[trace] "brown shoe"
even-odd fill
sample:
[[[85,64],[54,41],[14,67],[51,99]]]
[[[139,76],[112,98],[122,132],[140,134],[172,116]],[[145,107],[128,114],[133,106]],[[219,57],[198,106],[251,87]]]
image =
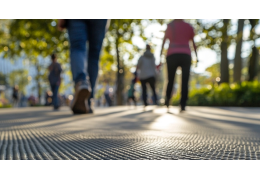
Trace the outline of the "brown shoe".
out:
[[[75,93],[73,101],[71,105],[71,108],[74,114],[84,114],[88,113],[88,109],[87,104],[88,106],[87,100],[89,97],[91,93],[91,89],[89,83],[88,83],[85,81],[79,81],[75,86]]]

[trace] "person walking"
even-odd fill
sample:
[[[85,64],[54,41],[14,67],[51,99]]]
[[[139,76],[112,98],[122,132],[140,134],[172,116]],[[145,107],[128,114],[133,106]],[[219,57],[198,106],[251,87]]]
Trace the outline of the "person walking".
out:
[[[25,107],[26,106],[25,103],[27,98],[26,97],[24,92],[21,93],[20,103],[20,107]]]
[[[96,80],[98,75],[99,63],[99,57],[102,45],[103,40],[105,35],[106,28],[110,24],[108,24],[106,19],[73,19],[65,20],[63,19],[58,21],[58,29],[62,30],[67,27],[68,31],[70,44],[70,57],[71,69],[75,86],[75,93],[71,108],[74,114],[80,114],[93,113],[93,109],[91,107],[92,104],[91,101],[94,96],[94,92]],[[88,41],[88,51],[87,49],[86,44]],[[87,99],[87,103],[85,102]]]
[[[49,76],[48,77],[51,88],[52,94],[52,101],[54,108],[54,110],[58,110],[59,108],[58,92],[61,81],[61,75],[60,77],[62,70],[61,65],[57,62],[57,58],[56,54],[52,54],[51,57],[52,62],[49,66],[48,68],[49,72]]]
[[[111,92],[111,88],[108,83],[108,81],[105,88],[104,94],[106,101],[106,102],[109,107],[112,106],[111,94],[110,90]]]
[[[127,95],[128,95],[127,102],[127,103],[130,107],[131,103],[129,102],[132,100],[134,103],[135,107],[137,106],[137,102],[135,96],[135,88],[136,78],[137,80],[136,75],[136,73],[134,73],[134,77],[135,76],[131,81],[130,87],[129,87]]]
[[[15,85],[13,88],[12,99],[13,97],[13,107],[17,107],[18,106],[19,96],[19,89],[18,85]]]
[[[192,41],[195,53],[197,58],[197,53],[196,46],[193,39],[195,34],[193,29],[191,25],[185,22],[181,19],[176,19],[168,24],[163,41],[160,55],[162,55],[164,46],[166,39],[169,39],[170,42],[166,57],[168,74],[168,83],[166,93],[165,105],[169,108],[169,103],[171,98],[175,75],[177,68],[180,67],[182,68],[182,77],[181,94],[180,107],[180,111],[184,111],[188,97],[188,83],[190,74],[191,60],[191,51],[189,46],[189,42]]]
[[[150,86],[152,90],[154,99],[154,104],[157,104],[157,95],[155,90],[156,74],[156,69],[155,58],[152,52],[151,53],[151,49],[150,45],[147,44],[146,46],[146,50],[143,55],[139,58],[137,66],[137,72],[138,70],[140,71],[139,76],[139,80],[141,81],[142,89],[142,97],[144,105],[145,106],[147,106],[148,105],[147,100],[147,88],[146,84],[148,83]]]

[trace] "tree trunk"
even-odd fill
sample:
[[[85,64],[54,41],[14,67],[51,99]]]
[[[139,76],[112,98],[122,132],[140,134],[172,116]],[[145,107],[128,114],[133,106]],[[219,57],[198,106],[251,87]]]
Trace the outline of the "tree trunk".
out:
[[[236,49],[234,61],[234,75],[233,73],[234,82],[240,82],[241,80],[242,61],[241,56],[242,47],[243,37],[243,31],[244,23],[244,19],[239,19],[238,22],[237,37],[236,44],[237,42],[236,46]]]
[[[254,37],[255,33],[254,29],[257,23],[257,20],[255,19],[249,19],[250,25],[251,23],[250,36],[250,40],[252,40],[254,42],[254,46],[252,47],[251,56],[249,60],[248,67],[248,79],[249,81],[253,81],[254,79],[257,75],[258,68],[256,67],[258,67],[258,63],[259,55],[257,48],[255,46],[255,42]]]
[[[40,104],[42,91],[40,81],[40,66],[37,61],[38,61],[37,59],[35,64],[37,73],[35,80],[36,80],[38,94],[39,105]]]
[[[219,82],[224,83],[229,83],[229,64],[227,56],[228,41],[227,28],[229,21],[228,19],[224,19],[223,21],[224,25],[223,30],[223,39],[221,45],[221,61],[220,65],[221,75],[221,81]]]
[[[259,55],[257,48],[255,46],[253,47],[252,48],[252,52],[251,56],[249,60],[248,73],[249,77],[248,78],[249,81],[253,81],[254,79],[257,75],[257,71]]]
[[[123,64],[121,64],[119,52],[119,48],[118,46],[119,44],[117,40],[116,45],[116,50],[117,66],[117,80],[116,97],[116,101],[117,105],[123,105],[124,103],[124,77],[125,71],[124,73],[124,68]]]

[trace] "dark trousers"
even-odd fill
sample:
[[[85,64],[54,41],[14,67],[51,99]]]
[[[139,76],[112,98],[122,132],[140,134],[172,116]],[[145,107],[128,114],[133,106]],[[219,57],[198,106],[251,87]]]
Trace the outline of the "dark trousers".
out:
[[[130,96],[132,97],[128,97],[127,102],[128,105],[132,105],[130,103],[131,98],[133,100],[135,107],[137,104],[136,100],[134,96]]]
[[[190,72],[191,60],[191,56],[187,54],[174,54],[170,55],[166,58],[167,62],[168,78],[168,82],[166,94],[168,100],[171,98],[172,90],[174,82],[175,74],[178,67],[181,67],[182,69],[182,77],[181,94],[181,98],[180,102],[181,106],[186,106],[186,102],[188,98],[188,84]]]
[[[59,106],[58,93],[59,85],[51,85],[51,89],[53,94],[52,99],[53,104],[54,108],[58,108]]]
[[[112,106],[112,102],[110,97],[109,94],[105,94],[105,98],[108,105],[108,106]]]
[[[145,107],[146,106],[148,105],[147,100],[147,89],[146,85],[148,82],[152,90],[154,99],[154,104],[157,104],[157,97],[155,89],[155,77],[148,77],[150,78],[139,80],[141,81],[142,89],[142,96]]]

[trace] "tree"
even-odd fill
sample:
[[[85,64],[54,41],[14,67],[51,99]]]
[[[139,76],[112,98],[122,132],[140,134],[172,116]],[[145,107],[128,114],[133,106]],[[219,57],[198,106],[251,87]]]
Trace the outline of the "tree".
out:
[[[221,44],[221,64],[220,62],[221,81],[219,82],[224,83],[229,83],[229,63],[227,55],[228,41],[228,36],[227,32],[228,28],[228,24],[230,20],[226,19],[224,19],[223,22],[223,27],[222,31],[223,37]]]
[[[15,70],[10,73],[9,72],[8,79],[8,83],[11,87],[15,87],[13,86],[18,85],[20,91],[24,91],[25,88],[28,84],[29,83],[28,78],[28,71],[26,70],[21,69],[19,70]]]
[[[251,23],[250,35],[249,40],[253,42],[251,54],[248,65],[248,79],[249,81],[253,81],[256,76],[257,76],[258,66],[259,53],[257,47],[256,49],[256,44],[255,40],[260,37],[258,37],[255,32],[255,27],[259,21],[259,19],[249,19],[250,25]]]
[[[7,83],[7,79],[6,75],[5,75],[0,72],[0,85],[6,85]]]
[[[239,19],[238,22],[237,34],[236,41],[236,49],[234,61],[234,74],[233,72],[234,78],[234,82],[240,82],[241,80],[242,61],[241,56],[242,47],[243,37],[244,20],[245,19]]]
[[[210,78],[207,80],[209,80],[208,83],[210,83],[215,84],[216,80],[216,78],[220,77],[220,70],[219,72],[220,67],[220,63],[216,63],[210,66],[211,67],[206,68],[206,71],[210,73]]]
[[[8,41],[9,37],[10,37],[8,32],[11,20],[8,20],[0,19],[0,53],[4,51],[5,51],[9,50],[7,49]]]
[[[109,30],[106,35],[104,42],[105,51],[114,56],[116,61],[117,67],[116,93],[116,99],[117,105],[123,105],[124,103],[124,93],[125,83],[124,79],[125,75],[125,61],[133,59],[135,54],[139,51],[138,47],[133,44],[132,42],[132,38],[135,34],[143,38],[143,40],[147,40],[146,39],[143,34],[145,26],[141,23],[145,21],[147,22],[149,20],[133,19],[112,19],[111,22]]]
[[[228,35],[228,31],[230,26],[230,20],[228,19],[224,19],[220,20],[215,21],[217,22],[210,23],[206,22],[206,23],[202,20],[197,20],[198,29],[197,32],[201,34],[199,34],[201,41],[197,43],[199,45],[197,46],[205,47],[209,48],[215,51],[219,54],[220,52],[220,67],[221,79],[221,83],[229,83],[229,63],[227,55],[227,50],[233,39],[232,35]]]
[[[4,57],[8,57],[14,60],[22,57],[29,60],[30,64],[36,69],[37,74],[34,78],[37,84],[38,96],[39,100],[41,98],[43,85],[45,83],[46,85],[47,75],[47,71],[46,64],[44,58],[50,55],[54,52],[58,52],[58,57],[61,57],[64,62],[67,62],[68,56],[68,43],[67,36],[63,32],[59,32],[56,28],[57,20],[45,19],[38,20],[36,19],[31,20],[21,19],[12,20],[10,25],[9,34],[8,45],[5,46]]]

